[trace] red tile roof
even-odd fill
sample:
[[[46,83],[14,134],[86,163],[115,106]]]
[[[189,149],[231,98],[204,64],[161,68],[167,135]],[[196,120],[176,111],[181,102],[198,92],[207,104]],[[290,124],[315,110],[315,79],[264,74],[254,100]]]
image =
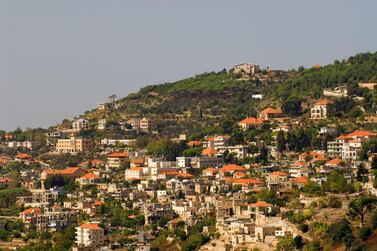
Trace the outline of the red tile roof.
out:
[[[299,167],[304,167],[308,165],[308,163],[302,161],[298,161],[294,163],[294,166]]]
[[[96,223],[88,223],[80,225],[81,228],[93,230],[98,230],[103,229]]]
[[[250,178],[248,179],[244,179],[240,178],[242,179],[233,179],[231,182],[235,184],[250,184],[259,185],[263,184],[263,182],[259,180]]]
[[[281,171],[275,171],[270,174],[270,175],[275,176],[277,176],[284,177],[289,175],[285,172]]]
[[[224,166],[219,170],[222,172],[237,171],[246,171],[246,168],[241,166],[239,166],[235,164],[229,164]]]
[[[82,179],[93,179],[98,180],[102,178],[98,176],[93,173],[90,172],[86,174],[83,176],[79,178]]]
[[[202,155],[214,155],[218,153],[218,151],[213,148],[209,147],[207,148],[202,151]]]
[[[75,174],[78,170],[83,170],[79,167],[68,167],[68,168],[60,170],[58,169],[46,169],[43,171],[50,175],[71,175]]]
[[[29,214],[34,214],[38,215],[43,213],[42,212],[41,208],[29,208],[27,209],[26,209],[21,213],[26,214],[28,215]]]
[[[273,205],[264,201],[257,201],[256,203],[252,203],[248,205],[252,207],[256,207],[263,208],[270,207]]]
[[[303,176],[299,177],[294,178],[293,182],[296,183],[303,184],[307,184],[309,181],[307,177]]]
[[[334,158],[336,159],[332,159],[326,162],[325,164],[328,165],[338,166],[339,165],[342,163],[342,160],[338,158]]]
[[[370,137],[377,136],[377,134],[373,132],[368,131],[364,131],[360,130],[361,131],[356,131],[348,135],[348,137]]]
[[[327,99],[326,99],[320,99],[316,101],[315,104],[316,105],[328,105],[333,103],[329,100]]]
[[[123,158],[128,157],[128,153],[120,152],[114,152],[110,154],[109,153],[108,157],[115,158]]]
[[[26,153],[25,153],[20,153],[16,155],[15,158],[22,159],[28,159],[32,157],[28,154]]]
[[[258,118],[251,117],[247,118],[239,122],[239,124],[244,124],[259,125],[263,124],[265,120],[261,118]]]
[[[269,108],[267,108],[260,112],[260,114],[282,114],[282,113],[281,109],[276,109],[268,107]]]
[[[169,172],[161,172],[160,174],[170,175],[172,176],[176,176],[184,178],[192,178],[195,176],[187,173],[183,173],[176,171],[171,171]]]

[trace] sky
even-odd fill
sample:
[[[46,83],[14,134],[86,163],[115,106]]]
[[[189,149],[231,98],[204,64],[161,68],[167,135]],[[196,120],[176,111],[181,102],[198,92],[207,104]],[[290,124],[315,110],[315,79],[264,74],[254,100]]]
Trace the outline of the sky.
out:
[[[287,69],[318,64],[325,65],[361,52],[377,51],[377,1],[321,0],[314,1],[292,0],[279,1],[265,0],[261,1],[245,0],[191,0],[187,1],[169,0],[142,0],[132,1],[110,0],[0,0],[0,129],[12,130],[18,127],[47,127],[57,124],[66,118],[70,119],[96,107],[112,94],[122,97],[147,85],[173,81],[208,71],[218,71],[243,62],[254,63],[276,69]]]

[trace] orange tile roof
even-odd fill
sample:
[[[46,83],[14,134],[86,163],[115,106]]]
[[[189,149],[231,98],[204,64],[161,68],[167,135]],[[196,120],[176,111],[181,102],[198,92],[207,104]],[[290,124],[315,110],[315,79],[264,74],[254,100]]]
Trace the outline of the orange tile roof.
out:
[[[2,158],[0,158],[0,164],[5,164],[9,162],[9,160]]]
[[[26,209],[21,213],[26,214],[38,214],[36,215],[42,214],[42,212],[41,208],[29,208],[27,209]]]
[[[370,137],[377,136],[377,134],[373,132],[368,131],[364,131],[360,130],[361,131],[356,131],[348,135],[348,137]]]
[[[141,167],[133,167],[126,170],[137,171],[141,171],[144,169]]]
[[[314,158],[310,161],[314,162],[323,161],[327,159],[323,156],[319,156],[319,157]]]
[[[325,156],[324,153],[320,153],[315,151],[313,151],[309,153],[310,156],[314,158],[320,158]]]
[[[96,223],[88,223],[80,225],[81,228],[93,230],[98,230],[103,229]]]
[[[308,163],[302,161],[298,161],[294,163],[294,166],[299,167],[303,167],[308,165]]]
[[[101,201],[96,201],[91,205],[95,207],[100,206],[105,204]]]
[[[62,207],[60,206],[56,204],[55,204],[50,208],[56,209],[60,209]]]
[[[184,178],[192,178],[195,176],[187,173],[179,173],[179,177],[180,176]]]
[[[195,176],[187,173],[183,173],[176,171],[171,171],[169,172],[161,172],[160,174],[170,175],[175,176],[186,178],[192,178]]]
[[[68,168],[61,170],[60,174],[65,175],[70,175],[75,173],[79,170],[83,170],[79,167],[68,167]]]
[[[327,99],[326,99],[320,99],[316,101],[315,104],[316,105],[328,105],[333,103],[329,100]]]
[[[50,175],[71,175],[75,174],[78,170],[83,170],[79,167],[69,167],[65,169],[46,169],[43,171]]]
[[[246,179],[242,179],[243,178],[239,179],[233,179],[231,182],[235,184],[250,184],[259,185],[263,184],[263,182],[259,180],[255,179],[250,179],[252,178]]]
[[[282,113],[281,109],[276,109],[268,107],[269,108],[267,108],[260,112],[260,114],[282,114]]]
[[[281,171],[275,171],[270,174],[270,175],[274,176],[278,176],[283,177],[283,176],[287,176],[289,175],[285,172]]]
[[[299,177],[294,178],[294,180],[293,180],[295,183],[306,184],[309,182],[308,177],[303,176]]]
[[[110,154],[109,153],[108,157],[117,158],[123,158],[128,157],[128,153],[120,152],[114,152]]]
[[[14,136],[10,134],[5,134],[4,138],[5,137],[7,139],[12,139]]]
[[[222,172],[237,171],[246,171],[246,168],[235,164],[229,164],[224,166],[219,170]]]
[[[249,117],[239,122],[239,124],[250,124],[259,125],[263,124],[265,120],[261,118],[260,118]]]
[[[338,158],[333,158],[335,159],[332,159],[326,162],[325,164],[328,165],[332,165],[337,166],[341,164],[342,162],[342,160]]]
[[[83,176],[79,178],[82,179],[93,179],[97,180],[102,178],[98,176],[93,173],[90,172],[86,174]]]
[[[209,147],[207,148],[202,151],[202,155],[214,155],[218,153],[218,151],[211,147]]]
[[[0,178],[0,183],[4,183],[3,184],[14,182],[14,180],[9,178]]]
[[[32,157],[29,155],[30,154],[25,153],[20,153],[15,156],[15,157],[19,159],[28,159]]]
[[[249,206],[254,207],[258,207],[263,208],[270,207],[273,205],[264,201],[256,201],[258,202],[249,204]]]

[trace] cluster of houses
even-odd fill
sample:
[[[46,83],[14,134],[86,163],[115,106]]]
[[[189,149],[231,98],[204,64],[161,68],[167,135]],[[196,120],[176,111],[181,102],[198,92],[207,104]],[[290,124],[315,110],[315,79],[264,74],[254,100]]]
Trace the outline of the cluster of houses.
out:
[[[236,161],[260,155],[249,151],[249,145],[230,145],[230,135],[208,135],[204,139],[188,141],[187,146],[203,148],[201,153],[195,156],[178,156],[173,162],[148,155],[145,149],[131,149],[134,139],[102,139],[95,145],[92,139],[80,138],[74,133],[68,138],[62,138],[66,131],[55,131],[47,134],[49,142],[56,140],[54,152],[58,154],[76,154],[82,152],[90,152],[97,147],[111,149],[117,145],[123,145],[124,151],[103,151],[94,158],[89,159],[75,166],[70,166],[63,169],[56,169],[34,158],[30,154],[20,153],[12,157],[4,155],[0,156],[0,167],[16,161],[28,165],[37,161],[40,165],[39,169],[22,170],[18,181],[6,176],[0,178],[0,189],[22,186],[31,193],[26,196],[18,196],[17,203],[25,208],[19,216],[26,228],[53,232],[63,229],[84,213],[89,219],[76,227],[75,248],[79,250],[105,247],[110,241],[105,234],[106,220],[99,217],[98,208],[106,204],[109,198],[120,202],[126,209],[126,202],[131,202],[132,209],[137,210],[144,216],[145,226],[166,218],[170,227],[182,220],[189,227],[194,225],[205,216],[216,217],[216,229],[226,247],[234,247],[247,243],[266,243],[272,245],[282,236],[297,236],[297,230],[283,215],[280,208],[270,202],[261,200],[250,202],[247,195],[264,191],[273,191],[282,197],[293,193],[311,182],[322,184],[333,170],[341,170],[347,178],[354,175],[358,165],[357,158],[363,143],[377,136],[375,132],[362,130],[358,130],[351,133],[339,136],[333,141],[328,141],[326,150],[314,150],[301,153],[292,153],[290,159],[278,164],[272,161],[267,165],[226,163],[223,158],[230,152]],[[280,131],[288,132],[292,128],[281,109],[268,107],[260,112],[257,118],[249,117],[238,122],[238,126],[245,131],[262,126],[274,120],[273,132]],[[310,108],[310,118],[314,121],[328,118],[328,107],[332,103],[327,99],[319,99]],[[72,181],[78,185],[77,190],[69,192],[60,187],[47,187],[48,181],[57,177]],[[132,118],[126,122],[134,129],[149,132],[152,125],[152,121],[145,118]],[[234,72],[253,76],[260,70],[256,65],[241,65],[234,68]],[[70,133],[90,129],[89,120],[79,119],[73,122]],[[86,187],[95,187],[97,193],[93,196],[88,196],[82,189]],[[277,154],[276,146],[272,145],[268,147],[270,158]],[[149,250],[149,244],[138,243],[137,250]],[[101,130],[106,129],[106,122],[103,118],[96,126]],[[329,128],[323,127],[319,133],[326,134],[335,133]],[[6,144],[11,144],[13,138],[9,134],[6,139]],[[121,171],[121,182],[113,177]],[[172,141],[187,140],[183,136]],[[247,142],[259,146],[260,142]],[[364,165],[370,167],[371,159]],[[177,192],[183,195],[177,197]]]

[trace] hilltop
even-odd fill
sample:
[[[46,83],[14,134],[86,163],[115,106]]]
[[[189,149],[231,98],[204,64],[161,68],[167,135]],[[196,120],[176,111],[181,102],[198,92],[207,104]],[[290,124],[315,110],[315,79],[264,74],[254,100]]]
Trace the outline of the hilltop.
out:
[[[226,120],[237,121],[248,116],[256,116],[257,112],[268,106],[277,107],[284,106],[285,102],[292,100],[297,101],[305,107],[305,103],[321,97],[324,88],[332,88],[342,85],[347,87],[351,95],[365,96],[368,100],[370,93],[356,86],[358,82],[377,82],[377,53],[363,53],[341,60],[337,60],[332,64],[321,66],[317,65],[307,69],[301,67],[287,71],[262,69],[256,74],[246,79],[232,71],[222,70],[218,72],[205,73],[174,82],[147,86],[140,89],[137,93],[133,93],[122,99],[116,101],[116,109],[108,108],[105,113],[96,109],[84,115],[90,119],[106,118],[112,120],[121,120],[133,117],[147,117],[156,120],[156,131],[165,133],[183,131],[192,132],[198,129],[202,129]],[[255,98],[254,94],[260,94],[263,98]]]

